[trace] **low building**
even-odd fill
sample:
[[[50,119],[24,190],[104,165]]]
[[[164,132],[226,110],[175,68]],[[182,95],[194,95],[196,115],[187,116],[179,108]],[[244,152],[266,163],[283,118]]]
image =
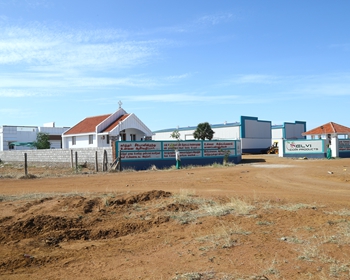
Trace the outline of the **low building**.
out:
[[[267,149],[271,144],[271,121],[258,120],[256,117],[242,116],[240,118],[240,122],[231,123],[215,124],[211,125],[212,130],[215,132],[213,140],[224,140],[228,139],[235,140],[241,140],[242,153],[259,153]],[[180,133],[180,140],[194,140],[193,133],[196,130],[197,126],[193,126],[189,127],[182,127],[153,131],[153,140],[171,140],[170,136],[174,130],[178,130]]]
[[[150,140],[152,136],[151,130],[133,113],[128,113],[123,109],[120,106],[116,113],[90,117],[84,119],[62,134],[63,144],[63,149],[82,148],[105,147],[110,147],[113,141],[139,141]]]
[[[39,127],[37,126],[22,126],[8,125],[4,125],[0,127],[0,151],[15,150],[22,150],[35,149],[32,144],[36,139],[38,133],[47,133],[49,136],[49,140],[51,149],[58,149],[62,148],[62,133],[69,129],[69,127],[55,127],[55,122],[51,122]]]

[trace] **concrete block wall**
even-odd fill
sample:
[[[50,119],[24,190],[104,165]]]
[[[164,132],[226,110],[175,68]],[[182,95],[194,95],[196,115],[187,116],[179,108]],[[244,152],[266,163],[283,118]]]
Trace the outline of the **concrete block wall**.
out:
[[[56,149],[34,150],[20,150],[0,151],[0,157],[1,161],[8,163],[24,163],[24,153],[27,153],[27,160],[28,164],[40,164],[38,163],[57,165],[71,167],[71,153],[73,153],[73,162],[75,165],[75,152],[77,152],[78,158],[78,164],[82,164],[87,162],[89,166],[95,166],[95,152],[97,151],[98,164],[102,167],[104,149],[107,153],[107,159],[108,163],[113,163],[112,148],[110,147],[107,148],[92,148],[70,149]]]

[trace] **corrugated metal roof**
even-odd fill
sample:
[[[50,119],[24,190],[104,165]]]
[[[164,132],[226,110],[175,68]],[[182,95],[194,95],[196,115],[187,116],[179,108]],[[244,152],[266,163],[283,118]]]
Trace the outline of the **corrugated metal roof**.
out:
[[[310,135],[315,135],[334,134],[350,134],[350,128],[333,122],[329,122],[306,132],[302,133],[303,136]]]
[[[64,133],[64,135],[78,134],[87,133],[95,133],[96,129],[96,126],[102,122],[112,114],[108,114],[106,115],[96,116],[92,117],[88,117],[83,120]]]

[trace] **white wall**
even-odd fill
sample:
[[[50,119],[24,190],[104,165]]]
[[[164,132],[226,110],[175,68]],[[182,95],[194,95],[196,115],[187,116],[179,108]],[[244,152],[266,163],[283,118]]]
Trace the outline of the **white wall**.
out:
[[[229,126],[225,127],[216,127],[212,126],[212,130],[215,132],[213,138],[214,139],[218,140],[225,139],[240,139],[240,126]],[[192,128],[190,129],[181,129],[179,130],[180,136],[180,140],[194,140],[193,134],[195,130],[196,129]],[[152,140],[173,140],[170,136],[173,132],[175,129],[171,131],[158,132],[154,134],[153,133]]]
[[[171,131],[159,132],[158,132],[154,134],[153,133],[152,140],[162,140],[164,141],[169,140],[173,140],[170,136],[173,132],[175,129]],[[195,131],[194,129],[182,130],[183,129],[179,130],[180,136],[180,140],[194,140],[193,133]]]
[[[50,143],[50,148],[53,149],[61,149],[61,141],[59,140],[51,140],[49,141]]]
[[[158,132],[152,135],[152,140],[171,140],[170,136],[171,132]],[[181,138],[181,140],[185,140],[183,139]]]
[[[215,132],[213,140],[214,139],[240,139],[240,126],[226,126],[228,127],[213,128],[214,133]]]
[[[9,150],[8,142],[32,142],[36,141],[37,137],[37,133],[40,132],[47,133],[51,135],[60,135],[69,128],[67,127],[64,128],[60,127],[45,127],[23,126],[3,126],[0,131],[0,150]],[[61,144],[59,140],[50,140],[51,148],[61,148]],[[34,149],[29,147],[23,146],[17,146],[13,148],[16,150],[23,150]]]
[[[125,130],[126,137],[126,141],[131,141],[131,137],[130,134],[135,134],[136,136],[136,141],[141,141],[141,138],[143,141],[143,136],[145,136],[145,134],[141,131],[137,129],[131,128]]]
[[[1,141],[2,145],[0,146],[1,150],[9,150],[9,142],[32,142],[36,140],[37,131],[36,127],[4,126],[2,128],[2,133]],[[30,149],[27,147],[15,147],[15,149],[20,150]]]
[[[97,147],[111,147],[111,139],[108,145],[107,142],[107,135],[97,135],[97,139],[98,143],[97,142]],[[94,138],[94,145],[95,143],[95,136]]]
[[[277,127],[279,128],[274,128],[271,130],[272,134],[271,145],[273,145],[277,140],[278,144],[278,147],[282,147],[281,146],[283,142],[283,137],[284,127]]]
[[[272,141],[274,140],[283,139],[283,127],[279,128],[274,128],[271,130],[272,134]]]
[[[74,146],[72,143],[72,136],[68,137],[65,137],[65,139],[67,139],[68,146],[65,148],[84,148],[93,147],[97,147],[96,135],[93,135],[93,144],[89,144],[89,134],[85,135],[76,136],[76,143]]]
[[[69,129],[69,127],[38,127],[38,132],[47,133],[51,135],[62,135],[62,133],[63,133]]]

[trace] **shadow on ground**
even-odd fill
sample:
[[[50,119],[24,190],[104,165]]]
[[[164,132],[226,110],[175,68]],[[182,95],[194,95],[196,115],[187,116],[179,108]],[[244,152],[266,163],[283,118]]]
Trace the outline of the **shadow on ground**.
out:
[[[266,160],[262,158],[257,158],[251,159],[253,158],[245,159],[243,157],[240,163],[242,164],[255,163],[267,162],[266,161]]]

